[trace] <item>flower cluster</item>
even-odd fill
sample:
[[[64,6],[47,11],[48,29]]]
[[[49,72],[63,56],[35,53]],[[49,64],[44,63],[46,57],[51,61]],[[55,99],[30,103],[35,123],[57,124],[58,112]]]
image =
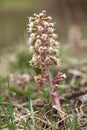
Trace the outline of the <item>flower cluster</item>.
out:
[[[42,11],[42,12],[38,14],[34,14],[34,16],[33,17],[29,17],[28,31],[30,35],[28,41],[29,47],[29,51],[33,53],[33,56],[30,62],[30,63],[33,67],[38,68],[38,66],[41,70],[41,74],[38,75],[34,77],[35,81],[39,84],[38,88],[39,92],[41,92],[40,89],[43,85],[47,86],[49,89],[50,94],[53,100],[54,104],[53,106],[58,110],[59,109],[61,110],[59,99],[58,92],[57,94],[56,87],[58,86],[57,84],[60,80],[64,79],[65,75],[61,74],[63,73],[58,72],[58,73],[53,79],[51,76],[50,70],[50,66],[55,65],[59,65],[60,61],[56,56],[59,54],[58,47],[59,49],[59,43],[56,39],[58,38],[57,34],[54,33],[54,23],[52,22],[52,18],[49,16],[47,16],[46,11]]]
[[[29,82],[30,78],[31,77],[27,74],[19,75],[15,75],[11,74],[10,78],[12,83],[17,86],[25,86],[25,84],[27,84]]]
[[[54,23],[51,22],[52,18],[50,16],[46,16],[46,11],[42,11],[42,12],[38,14],[40,15],[34,14],[34,17],[30,17],[29,19],[28,30],[30,34],[30,36],[28,40],[29,47],[29,51],[34,53],[34,54],[31,61],[30,62],[31,65],[35,67],[39,67],[38,66],[43,70],[46,70],[45,66],[46,67],[52,65],[57,65],[59,64],[59,60],[53,55],[59,54],[58,53],[57,47],[59,46],[59,42],[56,41],[57,36],[58,35],[54,33]]]

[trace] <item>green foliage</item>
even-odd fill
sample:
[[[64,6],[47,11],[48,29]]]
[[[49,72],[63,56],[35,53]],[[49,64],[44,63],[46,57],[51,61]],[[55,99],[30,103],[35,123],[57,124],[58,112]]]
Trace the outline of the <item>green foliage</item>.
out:
[[[2,96],[0,96],[0,104],[2,101]]]
[[[0,75],[0,100],[4,99],[6,97],[1,95],[5,95],[5,91],[3,90],[6,88],[4,87],[5,85],[8,81],[7,76],[4,76]],[[4,93],[2,92],[4,91]]]
[[[29,102],[28,107],[31,113],[32,122],[33,123],[29,125],[30,130],[35,130],[35,125],[34,116],[34,112],[32,102],[30,97],[31,95],[30,89],[28,92],[28,104]]]
[[[16,127],[13,123],[14,116],[13,113],[12,105],[10,103],[7,108],[6,110],[6,107],[2,104],[1,103],[2,110],[1,108],[1,112],[3,112],[5,120],[4,123],[6,123],[7,126],[9,130],[16,130]],[[3,122],[0,123],[3,124]]]
[[[29,66],[29,62],[32,56],[32,54],[30,54],[27,48],[23,46],[19,46],[17,50],[15,52],[14,56],[13,55],[12,59],[10,59],[9,63],[10,67],[9,68],[11,72],[17,72],[17,71],[21,73],[26,73],[24,72],[28,73],[30,71],[28,70],[32,68]],[[14,57],[14,61],[13,58]]]
[[[16,94],[16,96],[22,96],[24,93],[16,88],[17,87],[12,87],[11,86],[10,91]]]
[[[70,129],[71,130],[78,130],[78,119],[77,114],[72,120],[70,116],[68,124]]]
[[[7,81],[7,77],[0,75],[0,83],[6,82]]]
[[[44,94],[45,99],[46,98],[50,97],[50,94],[48,89],[45,89]]]
[[[7,80],[8,86],[8,96],[10,96],[10,80],[9,76],[7,76]]]
[[[59,85],[58,89],[58,93],[61,94],[62,94],[63,90]]]
[[[73,126],[74,130],[78,130],[78,119],[76,115],[74,119]]]

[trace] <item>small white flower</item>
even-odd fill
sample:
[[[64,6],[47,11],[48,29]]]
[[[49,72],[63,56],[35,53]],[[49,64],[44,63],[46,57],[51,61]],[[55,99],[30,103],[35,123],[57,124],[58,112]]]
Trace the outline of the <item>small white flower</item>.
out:
[[[27,42],[29,45],[33,43],[33,39],[31,37],[27,40],[29,41]]]
[[[29,17],[29,23],[32,22],[32,17]]]
[[[36,37],[37,39],[41,39],[39,38],[42,36],[38,35]]]
[[[46,11],[45,10],[41,11],[45,14],[46,14]]]
[[[31,33],[32,33],[32,29],[33,30],[31,26],[28,31]]]
[[[49,23],[49,26],[53,27],[54,25],[54,23]]]
[[[39,39],[37,39],[35,43],[35,45],[39,46],[40,44],[41,46],[41,40]]]
[[[51,18],[53,17],[49,16],[45,18],[50,21],[51,20],[53,19]]]
[[[46,40],[48,36],[47,34],[42,34],[41,38],[44,40]]]
[[[44,50],[42,46],[40,47],[39,48],[39,53],[43,53],[43,49]]]
[[[51,43],[53,45],[55,42],[56,41],[52,38],[49,38],[50,45]]]
[[[54,39],[58,38],[58,35],[54,33],[53,32],[52,36]]]
[[[30,35],[31,39],[33,39],[34,40],[36,35],[34,34],[36,33],[31,33]]]
[[[32,60],[31,58],[30,65],[36,67],[37,67],[38,63],[39,65],[40,60],[40,56],[33,55]]]
[[[49,23],[45,21],[43,21],[44,26],[48,27],[49,25]]]
[[[50,65],[52,63],[50,57],[48,56],[46,56],[44,63],[48,65]]]
[[[34,76],[34,78],[37,83],[41,81],[42,80],[42,76],[39,74],[38,76]]]
[[[34,15],[35,17],[39,17],[38,16],[35,12]]]
[[[40,46],[39,48],[39,52],[40,54],[43,53],[47,50],[47,47]]]
[[[41,17],[45,16],[44,15],[43,11],[42,13],[39,13],[40,18]]]
[[[50,33],[53,33],[54,30],[55,29],[50,27],[46,30]]]
[[[41,26],[37,26],[37,28],[39,32],[43,31],[43,27]]]
[[[32,60],[35,61],[36,60],[36,56],[34,55],[33,54]]]
[[[50,53],[53,52],[54,48],[53,50],[53,47],[49,47],[49,51]]]
[[[33,27],[34,26],[34,22],[30,22],[30,24],[28,24],[29,27]]]
[[[36,24],[40,23],[39,22],[39,19],[37,19],[33,22]]]

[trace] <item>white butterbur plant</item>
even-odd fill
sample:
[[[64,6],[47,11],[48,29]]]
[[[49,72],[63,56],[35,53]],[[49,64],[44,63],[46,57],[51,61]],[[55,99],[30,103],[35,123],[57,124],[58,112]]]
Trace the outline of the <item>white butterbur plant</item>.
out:
[[[40,74],[35,76],[34,78],[36,82],[37,84],[38,82],[38,91],[42,93],[41,90],[41,88],[43,85],[48,87],[50,94],[52,100],[53,106],[58,112],[61,118],[64,116],[64,112],[61,109],[59,97],[57,90],[58,83],[59,81],[64,79],[65,77],[65,75],[60,72],[58,72],[58,73],[54,78],[51,76],[50,67],[54,65],[59,65],[60,63],[60,59],[57,58],[57,56],[59,53],[59,43],[56,39],[58,38],[57,34],[54,33],[54,23],[52,21],[52,17],[48,16],[47,17],[46,11],[42,11],[42,12],[38,14],[34,14],[34,16],[33,17],[29,17],[29,22],[28,26],[29,38],[28,40],[29,50],[32,54],[33,52],[33,56],[30,62],[30,65],[34,67],[34,68],[38,68],[42,71],[41,72]]]

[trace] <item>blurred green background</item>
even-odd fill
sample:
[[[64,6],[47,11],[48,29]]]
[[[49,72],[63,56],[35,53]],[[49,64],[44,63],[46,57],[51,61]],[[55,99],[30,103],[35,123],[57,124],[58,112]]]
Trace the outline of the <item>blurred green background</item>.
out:
[[[87,39],[87,0],[0,0],[0,65],[1,63],[0,69],[1,67],[0,71],[4,70],[6,67],[7,60],[12,56],[12,53],[15,53],[14,50],[19,49],[19,45],[21,44],[25,46],[26,44],[26,38],[28,37],[27,30],[28,16],[32,16],[34,12],[35,13],[38,13],[42,11],[42,10],[46,10],[48,15],[52,16],[53,17],[53,21],[56,22],[55,28],[56,26],[56,32],[57,32],[59,36],[59,40],[62,44],[66,44],[67,47],[69,45],[65,43],[69,42],[68,41],[68,31],[70,26],[74,25],[78,25],[80,29],[82,37],[82,39]],[[4,65],[4,69],[2,69],[3,67]],[[3,61],[4,59],[4,63]]]

